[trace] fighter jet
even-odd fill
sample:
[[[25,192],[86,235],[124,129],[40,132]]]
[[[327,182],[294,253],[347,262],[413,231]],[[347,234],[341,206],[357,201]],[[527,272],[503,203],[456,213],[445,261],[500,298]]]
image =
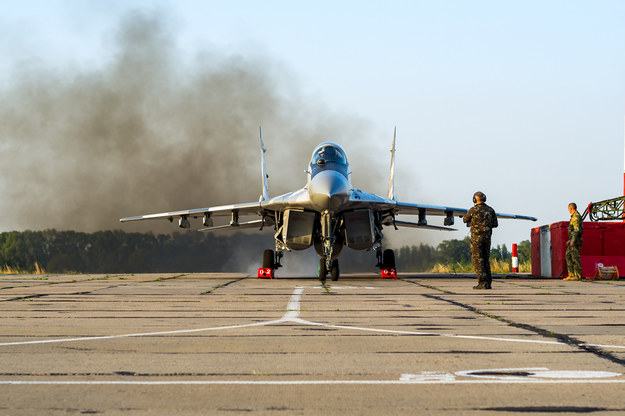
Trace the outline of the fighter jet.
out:
[[[323,283],[329,273],[333,281],[338,281],[340,274],[338,258],[344,247],[356,250],[374,251],[382,278],[397,278],[394,250],[383,248],[383,227],[406,227],[453,231],[454,217],[462,217],[468,209],[452,207],[399,202],[394,191],[394,175],[396,130],[392,141],[390,172],[387,196],[383,197],[354,188],[351,183],[351,173],[345,152],[340,145],[332,142],[324,142],[315,147],[306,172],[308,183],[301,189],[274,197],[269,196],[265,158],[265,150],[261,130],[260,141],[262,181],[262,194],[259,201],[122,218],[121,222],[155,219],[177,220],[180,228],[190,228],[190,218],[202,218],[203,231],[250,228],[269,229],[274,232],[275,250],[268,249],[263,252],[262,267],[258,269],[258,278],[274,278],[276,269],[282,266],[284,252],[307,249],[313,246],[320,258],[318,277]],[[536,221],[535,217],[498,213],[497,217]],[[442,216],[444,226],[428,224],[427,216]],[[228,225],[214,225],[213,217],[231,217]],[[415,221],[405,221],[397,218],[399,214],[416,216]],[[257,219],[241,222],[239,217],[256,215]]]

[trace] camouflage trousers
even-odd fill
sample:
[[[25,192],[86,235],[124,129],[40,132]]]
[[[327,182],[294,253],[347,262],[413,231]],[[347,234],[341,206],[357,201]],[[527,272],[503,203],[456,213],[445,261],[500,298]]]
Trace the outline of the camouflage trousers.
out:
[[[576,245],[571,246],[567,244],[566,255],[565,254],[568,274],[569,277],[575,277],[582,278],[581,263],[581,257],[580,253],[581,245]]]
[[[491,240],[490,236],[472,236],[470,245],[472,262],[477,276],[478,283],[491,284],[492,279],[491,275],[490,260],[490,252]]]

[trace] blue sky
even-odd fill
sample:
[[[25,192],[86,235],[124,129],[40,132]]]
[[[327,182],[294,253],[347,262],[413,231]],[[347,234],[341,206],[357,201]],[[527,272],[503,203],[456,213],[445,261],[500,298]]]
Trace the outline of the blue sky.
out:
[[[9,85],[23,66],[35,62],[61,72],[74,68],[98,68],[110,60],[114,51],[109,46],[121,18],[132,10],[157,11],[164,15],[184,59],[191,61],[202,51],[225,53],[257,61],[262,70],[274,74],[275,87],[286,95],[295,95],[313,105],[360,122],[368,133],[361,143],[352,138],[345,147],[349,154],[368,148],[380,170],[385,176],[393,127],[398,129],[397,192],[401,201],[469,207],[473,191],[483,190],[496,210],[537,216],[539,223],[503,221],[492,239],[496,245],[528,239],[531,227],[568,219],[566,205],[573,200],[583,207],[590,202],[618,196],[623,192],[623,156],[625,105],[625,1],[310,1],[182,1],[38,1],[6,2],[0,8],[0,85]],[[458,232],[436,234],[405,230],[395,242],[439,241],[448,238],[463,238],[469,232],[462,226]],[[356,187],[369,170],[352,156],[353,180]],[[381,176],[378,187],[369,190],[384,194],[387,179]],[[10,217],[0,223],[1,230],[12,229]],[[263,128],[270,151],[272,130]],[[341,144],[341,137],[331,137]]]

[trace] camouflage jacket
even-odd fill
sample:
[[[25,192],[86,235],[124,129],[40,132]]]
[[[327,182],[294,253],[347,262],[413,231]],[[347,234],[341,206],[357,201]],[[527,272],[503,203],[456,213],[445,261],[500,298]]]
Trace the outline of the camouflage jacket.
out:
[[[569,223],[568,230],[569,240],[573,242],[574,245],[581,245],[582,241],[583,227],[583,221],[578,211],[575,211],[572,215]]]
[[[473,205],[473,207],[463,216],[463,222],[470,226],[471,236],[486,236],[490,237],[492,234],[492,229],[497,227],[498,223],[495,211],[491,207],[484,203]]]

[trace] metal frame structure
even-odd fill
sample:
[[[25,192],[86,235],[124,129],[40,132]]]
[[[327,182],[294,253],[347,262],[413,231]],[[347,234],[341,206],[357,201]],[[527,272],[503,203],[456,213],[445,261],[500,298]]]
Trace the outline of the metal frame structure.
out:
[[[596,222],[601,221],[606,221],[625,220],[625,214],[624,210],[625,202],[625,196],[614,198],[589,204],[582,217],[584,219],[589,216],[590,221]]]

